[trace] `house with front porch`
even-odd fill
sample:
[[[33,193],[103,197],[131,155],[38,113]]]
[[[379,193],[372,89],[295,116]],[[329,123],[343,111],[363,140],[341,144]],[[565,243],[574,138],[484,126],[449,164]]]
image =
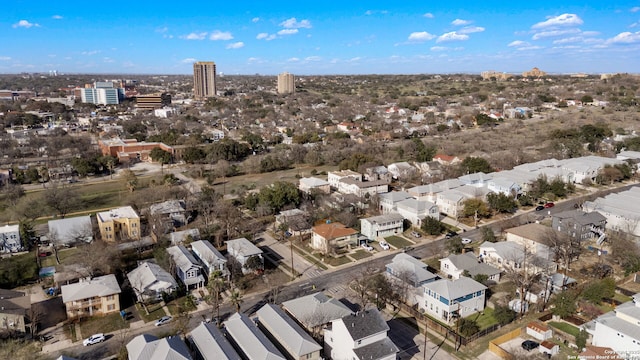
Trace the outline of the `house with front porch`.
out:
[[[487,287],[470,278],[462,276],[458,279],[452,280],[446,279],[442,279],[427,283],[422,286],[423,290],[422,297],[418,302],[419,309],[442,321],[449,323],[460,317],[464,318],[474,313],[483,311],[485,307],[485,294]]]
[[[60,290],[62,296],[62,300],[65,306],[68,318],[74,318],[98,315],[104,315],[112,313],[116,313],[120,311],[119,295],[121,290],[115,275],[111,274],[99,277],[96,277],[92,279],[82,280],[80,282],[61,286]]]
[[[257,271],[262,271],[264,268],[264,262],[263,251],[245,238],[237,238],[239,239],[229,240],[226,242],[228,255],[234,259],[241,267],[242,274],[247,274],[257,270],[255,269],[251,269],[247,267],[247,263],[253,258],[257,259],[260,265]]]
[[[176,275],[185,286],[188,289],[204,287],[205,280],[202,274],[202,267],[188,249],[183,245],[178,245],[167,248],[166,250],[175,265],[175,269]]]
[[[434,203],[424,200],[417,200],[413,198],[408,198],[401,201],[396,204],[396,212],[402,216],[411,223],[412,226],[420,228],[425,218],[430,217],[439,220],[440,214],[439,207]]]
[[[497,283],[500,279],[501,270],[491,265],[480,262],[476,257],[473,252],[467,252],[462,254],[451,254],[447,257],[439,260],[440,264],[440,271],[447,275],[450,279],[459,279],[466,271],[471,278],[477,275],[486,275],[488,280]]]
[[[230,274],[227,268],[227,260],[208,240],[199,240],[191,243],[191,249],[194,255],[200,262],[203,266],[207,277],[211,276],[214,272],[219,272],[221,276],[227,278]]]
[[[400,202],[404,200],[412,198],[412,196],[406,192],[402,191],[393,191],[385,193],[378,194],[379,209],[382,214],[387,214],[392,212],[396,212],[396,205]]]
[[[403,229],[404,217],[399,214],[395,214],[391,213],[391,214],[382,215],[360,219],[361,227],[361,233],[370,240],[374,240],[379,237],[386,237],[402,233]]]
[[[341,250],[350,249],[358,245],[358,231],[348,227],[338,222],[328,222],[312,227],[312,234],[311,245],[313,249],[318,250],[325,254],[335,253]]]

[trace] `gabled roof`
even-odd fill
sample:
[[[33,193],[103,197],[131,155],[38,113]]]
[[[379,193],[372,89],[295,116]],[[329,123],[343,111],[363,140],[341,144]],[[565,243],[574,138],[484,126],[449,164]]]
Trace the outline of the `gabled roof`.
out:
[[[26,315],[31,308],[31,303],[30,296],[27,296],[24,292],[2,289],[0,289],[0,314],[9,314]]]
[[[230,240],[226,241],[228,253],[234,256],[251,257],[249,256],[259,255],[264,252],[261,250],[247,239],[245,238],[237,238],[239,239]]]
[[[512,228],[506,229],[505,232],[539,243],[544,244],[547,238],[549,233],[554,231],[550,227],[537,223],[531,223],[520,226]]]
[[[319,225],[313,227],[313,232],[326,239],[331,240],[337,238],[353,235],[358,233],[355,229],[349,228],[342,224],[338,222],[333,222],[329,223],[326,223]]]
[[[329,184],[330,183],[323,179],[312,177],[308,177],[310,178],[302,178],[299,180],[301,185],[302,184],[303,184],[308,187],[313,187],[328,186]]]
[[[570,210],[568,211],[561,212],[553,215],[554,218],[565,219],[573,220],[576,223],[582,225],[598,224],[604,221],[606,221],[606,217],[599,213],[595,211],[589,212],[585,212],[581,210]]]
[[[186,272],[193,267],[200,268],[200,266],[194,256],[182,245],[176,245],[178,246],[173,246],[166,249],[169,254],[176,265],[179,268],[184,272]]]
[[[184,200],[179,200],[173,199],[175,200],[170,200],[150,205],[149,209],[149,213],[153,215],[156,214],[166,214],[177,213],[186,211],[186,205]]]
[[[356,355],[359,359],[367,360],[388,359],[391,355],[399,352],[398,347],[393,343],[389,337],[386,337],[382,339],[367,345],[357,348],[353,350]]]
[[[58,241],[65,243],[67,243],[79,240],[78,237],[92,237],[93,233],[92,228],[91,216],[87,215],[86,216],[72,217],[68,217],[63,219],[49,220],[48,225],[49,233],[56,236]]]
[[[374,308],[345,316],[338,320],[334,320],[334,322],[339,321],[343,322],[351,338],[354,342],[367,337],[381,333],[386,333],[389,329],[388,325],[377,309]]]
[[[524,248],[521,244],[511,241],[501,241],[496,243],[489,242],[485,242],[480,245],[479,249],[481,254],[487,249],[493,249],[497,255],[506,260],[514,261],[518,263],[522,261],[524,256]]]
[[[404,253],[399,253],[393,258],[391,263],[387,264],[386,267],[391,271],[392,275],[397,276],[398,274],[409,273],[409,279],[418,284],[422,283],[426,281],[436,279],[436,275],[426,270],[427,265],[411,256]]]
[[[179,244],[183,242],[187,239],[188,235],[192,237],[192,239],[196,240],[200,238],[200,234],[199,229],[195,228],[191,229],[183,230],[180,231],[172,232],[168,234],[171,244]]]
[[[285,358],[275,346],[257,327],[246,315],[239,313],[234,313],[228,320],[224,322],[225,329],[247,358],[251,360],[285,360]]]
[[[204,360],[240,360],[242,359],[234,349],[230,343],[216,325],[211,323],[202,323],[192,331],[191,330],[190,336],[197,350]]]
[[[390,213],[388,214],[375,216],[361,219],[361,221],[366,222],[368,222],[372,224],[382,224],[390,222],[398,222],[398,221],[402,222],[405,218],[401,215],[396,213]]]
[[[130,360],[191,360],[192,358],[186,345],[179,336],[175,336],[159,339],[153,335],[145,334],[137,336],[126,345],[127,350]]]
[[[381,200],[383,199],[387,202],[392,203],[396,203],[398,202],[412,197],[409,193],[402,191],[391,191],[393,192],[381,193],[383,194],[378,194],[378,196]]]
[[[319,351],[323,348],[314,341],[312,337],[296,323],[277,306],[273,304],[266,304],[256,312],[261,325],[269,331],[278,342],[292,355],[296,358]]]
[[[412,198],[408,198],[401,201],[397,202],[396,206],[400,209],[403,209],[417,213],[421,213],[437,205],[433,203],[425,200],[419,200]]]
[[[202,258],[200,259],[206,263],[223,262],[227,261],[225,257],[207,240],[199,240],[191,243],[192,249],[197,256]]]
[[[149,286],[157,282],[163,282],[168,284],[173,287],[177,287],[177,282],[169,273],[157,264],[150,262],[144,262],[127,274],[127,276],[133,288],[141,292],[143,292]]]
[[[335,298],[330,298],[321,292],[286,301],[282,303],[283,308],[305,326],[311,328],[327,323],[352,313],[348,307]]]
[[[62,298],[64,303],[81,300],[93,297],[102,297],[122,293],[116,278],[113,274],[103,276],[94,278],[90,280],[62,286],[61,289]]]
[[[433,291],[447,299],[454,300],[476,292],[486,290],[487,287],[470,278],[464,277],[455,280],[441,279],[423,285],[424,287]]]

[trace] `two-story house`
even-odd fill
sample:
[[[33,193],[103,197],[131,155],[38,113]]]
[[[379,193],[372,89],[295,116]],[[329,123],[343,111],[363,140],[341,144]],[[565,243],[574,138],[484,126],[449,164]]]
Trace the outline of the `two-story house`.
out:
[[[257,270],[260,271],[264,269],[264,264],[263,251],[256,246],[247,239],[245,238],[239,238],[237,239],[226,241],[228,255],[236,260],[241,267],[242,274],[247,274]],[[253,258],[257,259],[262,266],[257,269],[251,269],[246,266],[252,257]]]
[[[311,246],[315,249],[321,251],[326,254],[333,253],[345,248],[350,248],[357,245],[357,237],[358,233],[355,229],[349,228],[338,222],[328,222],[323,224],[314,226],[312,229],[312,235]]]
[[[396,204],[404,200],[411,198],[411,195],[406,192],[402,191],[392,191],[387,193],[378,194],[379,209],[382,214],[388,214],[386,213],[396,212]]]
[[[19,225],[6,225],[1,227],[0,228],[0,253],[6,253],[17,252],[22,250],[22,245],[20,236]]]
[[[389,191],[389,184],[386,180],[365,181],[355,180],[349,177],[345,177],[338,182],[338,186],[337,191],[343,194],[350,194],[354,195],[358,197],[371,197],[377,194],[385,193]]]
[[[89,215],[73,217],[68,217],[61,219],[48,220],[48,239],[55,245],[71,245],[84,242],[88,243],[92,242],[94,238],[94,234],[92,221]]]
[[[324,355],[334,359],[365,360],[395,360],[399,350],[387,335],[389,328],[386,322],[377,309],[370,309],[354,314],[345,316],[339,319],[332,321],[330,327],[324,330]]]
[[[342,170],[340,171],[334,171],[328,172],[328,180],[330,187],[334,189],[338,189],[340,180],[346,178],[350,178],[354,180],[361,181],[362,179],[362,174],[349,170]]]
[[[616,306],[615,310],[606,313],[589,322],[581,326],[592,336],[592,345],[600,347],[608,347],[620,354],[626,354],[632,357],[631,354],[635,354],[640,353],[640,293],[633,295],[632,300]]]
[[[103,241],[110,242],[129,240],[140,240],[141,238],[140,218],[133,208],[130,206],[123,207],[112,209],[108,211],[100,212],[96,215],[101,236]]]
[[[283,350],[290,358],[298,360],[315,360],[320,359],[320,352],[322,348],[309,334],[279,307],[276,305],[268,303],[259,309],[256,313],[258,317],[258,326],[276,346]]]
[[[204,286],[205,279],[202,274],[202,268],[198,262],[185,246],[181,245],[178,245],[167,248],[166,250],[175,266],[176,275],[186,287],[188,289],[195,287],[199,288]]]
[[[477,275],[486,275],[488,280],[497,283],[500,278],[501,270],[488,264],[480,262],[472,252],[468,252],[461,254],[450,254],[448,257],[440,259],[440,271],[447,275],[449,278],[456,279],[460,278],[466,271],[470,277],[474,277]]]
[[[187,224],[187,219],[186,204],[184,200],[178,200],[175,199],[153,204],[149,208],[149,215],[152,228],[152,233],[157,235],[156,236],[164,234],[176,228],[183,226]]]
[[[304,177],[299,180],[299,185],[298,187],[301,192],[308,194],[319,193],[330,194],[330,186],[329,182],[322,179],[317,178],[313,177]]]
[[[28,327],[34,325],[30,323],[29,315],[30,317],[31,303],[30,296],[23,292],[3,289],[0,289],[0,333],[7,332],[15,332],[19,334],[24,334],[28,332]]]
[[[430,282],[434,281],[439,278],[428,270],[428,265],[405,253],[399,253],[393,258],[391,263],[386,264],[386,274],[394,281],[400,281],[408,284],[415,288]]]
[[[268,338],[263,332],[261,332],[255,322],[250,319],[247,315],[240,313],[235,313],[228,318],[223,324],[228,335],[227,337],[241,355],[243,359],[254,360],[285,360],[286,358]]]
[[[195,256],[201,263],[206,271],[207,276],[211,276],[215,272],[219,272],[223,277],[227,277],[230,275],[227,267],[227,260],[208,240],[199,240],[191,243],[192,251]]]
[[[152,262],[144,262],[126,275],[139,302],[145,303],[148,302],[158,302],[163,300],[163,294],[171,294],[178,289],[178,284],[171,274],[158,265]]]
[[[73,318],[98,315],[104,315],[112,313],[116,313],[120,311],[119,295],[121,290],[116,278],[113,274],[106,275],[87,280],[82,280],[77,283],[67,285],[63,285],[60,289],[63,302],[65,306],[68,318]]]
[[[422,298],[418,303],[419,308],[436,318],[446,322],[451,322],[460,317],[466,317],[474,313],[482,311],[485,307],[485,294],[487,287],[470,278],[464,277],[454,280],[442,279],[427,283],[422,286],[424,290],[422,294]]]
[[[559,232],[567,234],[573,239],[580,242],[591,239],[604,239],[606,237],[605,233],[607,220],[605,216],[596,211],[590,212],[585,212],[581,210],[570,210],[554,214],[552,218],[552,228]]]
[[[417,200],[413,198],[408,198],[401,201],[397,202],[395,206],[398,213],[411,223],[412,226],[420,228],[425,218],[430,217],[439,220],[440,214],[439,207],[434,203],[424,200]]]
[[[390,213],[391,214],[382,215],[360,219],[361,227],[361,233],[369,239],[373,240],[379,237],[386,237],[398,234],[403,232],[403,225],[404,219],[402,215]]]
[[[335,298],[331,298],[322,292],[312,294],[286,301],[282,303],[284,310],[309,331],[316,333],[319,329],[328,324],[332,321],[353,313],[347,306]]]

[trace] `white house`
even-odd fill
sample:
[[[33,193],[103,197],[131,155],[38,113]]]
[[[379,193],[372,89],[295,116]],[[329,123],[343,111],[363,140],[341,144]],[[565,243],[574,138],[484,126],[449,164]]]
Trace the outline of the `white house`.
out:
[[[381,213],[385,214],[396,211],[396,204],[404,200],[411,198],[411,195],[406,192],[402,191],[394,191],[386,193],[378,194],[378,201]]]
[[[0,252],[7,253],[13,252],[17,252],[22,250],[22,245],[20,237],[19,225],[7,225],[0,227]]]
[[[126,275],[130,283],[139,302],[156,301],[161,301],[163,298],[163,294],[170,294],[177,290],[178,286],[177,282],[170,274],[157,264],[150,262],[144,262]]]
[[[191,360],[192,358],[186,345],[180,336],[171,336],[163,338],[157,338],[156,336],[148,334],[143,334],[137,336],[130,341],[126,346],[129,360]]]
[[[93,230],[91,218],[88,214],[87,216],[70,217],[48,221],[49,238],[53,243],[58,245],[67,244],[69,245],[80,241],[89,242],[93,241]]]
[[[497,194],[501,193],[508,196],[515,197],[522,193],[522,190],[519,184],[511,179],[498,176],[494,176],[494,178],[488,182],[487,186],[488,190]]]
[[[557,270],[557,264],[545,258],[540,258],[531,250],[519,243],[511,241],[503,241],[493,243],[489,242],[485,242],[479,246],[479,256],[483,262],[493,265],[503,270],[510,269],[520,269],[526,267],[528,273],[532,273],[547,272],[552,273]]]
[[[331,188],[337,189],[339,185],[340,180],[346,178],[350,178],[354,180],[361,181],[362,179],[362,174],[349,170],[338,171],[328,172],[328,181]]]
[[[273,304],[266,304],[256,312],[259,328],[265,332],[269,338],[279,345],[292,358],[298,360],[315,360],[320,359],[320,352],[322,348],[308,333],[282,310],[277,306]]]
[[[349,308],[337,299],[329,297],[322,292],[316,293],[286,301],[282,303],[283,309],[307,329],[307,330],[312,331],[337,319],[353,313]]]
[[[407,283],[414,287],[418,287],[429,282],[435,281],[438,277],[434,274],[427,270],[428,265],[405,253],[399,253],[393,258],[391,263],[386,264],[386,274],[394,279]]]
[[[378,237],[385,237],[398,234],[403,232],[403,225],[404,219],[402,215],[390,213],[390,214],[382,215],[360,219],[361,227],[361,233],[372,241]]]
[[[592,345],[600,347],[609,347],[621,355],[628,355],[640,353],[640,293],[634,295],[632,300],[623,304],[616,306],[615,310],[608,312],[581,326],[592,335]]]
[[[192,349],[196,352],[199,357],[195,357],[204,360],[238,360],[242,359],[235,350],[225,336],[222,331],[218,328],[217,324],[204,322],[199,325],[189,334],[188,339]]]
[[[392,174],[394,179],[405,179],[411,176],[417,172],[417,168],[413,167],[413,166],[406,162],[399,162],[397,163],[393,163],[387,166],[388,171]]]
[[[466,270],[469,274],[469,276],[474,277],[480,274],[487,275],[489,281],[499,282],[501,270],[487,264],[480,262],[472,252],[467,252],[463,254],[452,254],[445,258],[439,260],[440,262],[440,271],[446,274],[453,279],[457,279],[461,277]]]
[[[604,216],[607,221],[606,225],[608,229],[616,230],[629,233],[640,237],[640,209],[637,207],[640,202],[640,187],[633,187],[628,190],[615,194],[610,194],[602,198],[599,198],[593,201],[588,201],[583,204],[583,210],[588,212],[592,211],[596,211]]]
[[[415,227],[420,227],[423,221],[426,217],[430,217],[439,220],[440,214],[439,207],[434,203],[424,200],[417,200],[413,198],[408,198],[396,203],[396,211],[412,224]]]
[[[370,309],[332,321],[330,328],[324,329],[324,350],[325,356],[335,359],[356,360],[395,360],[399,350],[395,344],[391,341],[387,335],[389,328],[386,322],[377,309]]]
[[[241,265],[243,274],[248,274],[254,270],[244,267],[250,257],[257,257],[261,263],[263,269],[264,265],[263,251],[257,247],[246,238],[237,238],[239,239],[230,240],[226,242],[227,246],[227,251],[229,255],[234,258]]]
[[[317,178],[313,177],[305,177],[299,179],[299,184],[298,186],[299,190],[307,194],[311,194],[313,192],[328,194],[330,193],[330,186],[329,182],[322,179]]]
[[[249,317],[241,313],[234,313],[228,320],[223,323],[226,333],[230,336],[231,342],[235,344],[236,349],[239,349],[243,359],[254,360],[286,360],[286,358],[257,326]]]
[[[230,274],[227,268],[227,260],[208,240],[199,240],[191,243],[192,251],[194,255],[201,263],[206,271],[207,276],[208,276],[217,271],[225,278]]]
[[[202,273],[202,268],[192,254],[182,245],[176,245],[178,246],[173,246],[166,249],[167,252],[176,266],[175,272],[178,277],[188,289],[194,287],[199,288],[203,286],[205,281]]]
[[[385,180],[365,181],[355,180],[349,177],[345,177],[338,182],[337,191],[343,194],[352,194],[359,197],[363,197],[367,196],[371,197],[377,194],[385,193],[389,191],[389,183]]]
[[[436,203],[441,212],[446,214],[453,218],[457,218],[459,213],[463,210],[464,202],[469,198],[465,194],[455,189],[447,190],[438,193],[436,199]]]
[[[422,298],[418,303],[419,308],[437,318],[446,322],[450,322],[459,317],[466,317],[474,313],[481,311],[485,308],[485,293],[487,287],[470,278],[464,277],[454,280],[442,279],[427,283],[422,286],[424,290]]]

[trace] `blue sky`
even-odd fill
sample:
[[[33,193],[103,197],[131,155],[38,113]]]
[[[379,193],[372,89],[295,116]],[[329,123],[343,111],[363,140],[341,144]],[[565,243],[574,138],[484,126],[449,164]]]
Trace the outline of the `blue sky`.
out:
[[[478,73],[484,70],[519,72],[536,66],[550,73],[586,73],[620,72],[640,73],[640,2],[628,1],[610,3],[588,0],[577,2],[539,1],[524,5],[520,2],[486,1],[481,2],[459,1],[289,1],[183,1],[83,2],[77,1],[12,0],[3,2],[0,13],[0,73],[45,72],[52,70],[69,73],[191,74],[193,61],[215,61],[220,74],[260,74],[271,75],[286,71],[296,74],[363,74]]]

